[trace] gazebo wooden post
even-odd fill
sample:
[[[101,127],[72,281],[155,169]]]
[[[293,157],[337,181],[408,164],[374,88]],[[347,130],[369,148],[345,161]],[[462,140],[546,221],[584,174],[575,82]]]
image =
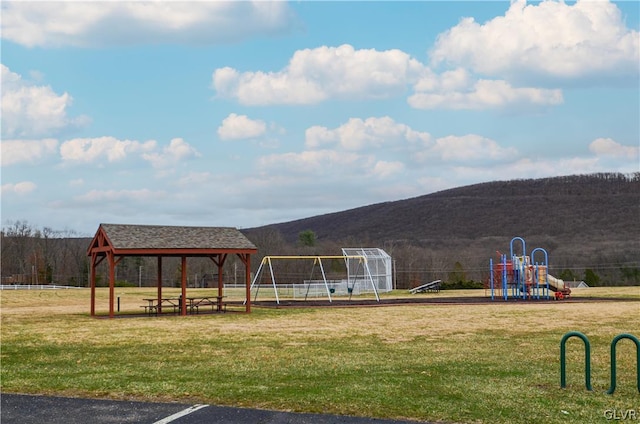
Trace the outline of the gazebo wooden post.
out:
[[[91,297],[91,301],[90,312],[91,316],[95,316],[95,300],[96,286],[95,281],[96,275],[96,271],[97,263],[96,265],[97,258],[97,254],[93,252],[91,256],[90,279]]]
[[[217,282],[218,290],[218,296],[223,296],[223,263],[224,261],[220,255],[217,263],[218,283]]]
[[[112,318],[114,317],[114,311],[115,273],[115,263],[114,254],[108,250],[107,254],[109,265],[109,317]]]
[[[181,268],[181,288],[182,288],[180,301],[181,315],[186,316],[186,296],[187,274],[187,264],[186,257],[182,255]]]
[[[226,258],[227,258],[227,254],[220,254],[217,261],[213,261],[216,263],[218,270],[218,295],[219,297],[223,296],[223,289],[224,285],[223,278],[223,269]]]
[[[245,289],[246,295],[245,311],[250,314],[251,308],[251,295],[250,291],[251,281],[251,273],[250,254],[245,254],[240,256],[245,265]]]
[[[162,299],[162,257],[158,255],[157,262],[157,311],[159,314],[162,313],[162,305],[161,307]]]

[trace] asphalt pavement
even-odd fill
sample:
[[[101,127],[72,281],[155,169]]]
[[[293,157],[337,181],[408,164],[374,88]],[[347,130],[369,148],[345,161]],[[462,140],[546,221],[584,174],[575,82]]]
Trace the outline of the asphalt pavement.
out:
[[[196,405],[177,403],[156,403],[72,398],[0,393],[0,423],[5,424],[84,424],[88,423],[97,424],[241,424],[249,423],[254,424],[416,424],[416,421],[404,421],[377,419],[371,418],[320,414],[292,413],[277,411],[243,408],[226,407],[211,405]]]

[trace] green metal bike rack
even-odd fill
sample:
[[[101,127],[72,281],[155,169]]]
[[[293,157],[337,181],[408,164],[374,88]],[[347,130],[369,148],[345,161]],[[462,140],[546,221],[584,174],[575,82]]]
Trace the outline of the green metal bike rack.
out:
[[[587,390],[592,391],[591,382],[591,364],[590,343],[586,335],[577,331],[573,331],[565,334],[562,338],[560,344],[560,370],[561,388],[566,388],[566,341],[572,337],[578,337],[584,342],[585,348],[585,385]]]
[[[636,363],[637,377],[637,388],[640,393],[640,340],[631,334],[624,333],[615,337],[611,343],[611,384],[609,390],[606,392],[609,394],[613,394],[615,390],[616,386],[616,346],[618,342],[622,339],[627,339],[632,340],[636,347],[636,353],[637,359]]]

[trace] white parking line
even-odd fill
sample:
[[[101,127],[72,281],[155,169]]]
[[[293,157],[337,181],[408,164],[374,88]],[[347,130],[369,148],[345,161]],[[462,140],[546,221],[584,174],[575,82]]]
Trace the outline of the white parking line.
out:
[[[165,418],[155,422],[154,424],[166,424],[176,420],[182,417],[190,414],[200,409],[207,407],[209,405],[203,404],[204,405],[197,404]]]

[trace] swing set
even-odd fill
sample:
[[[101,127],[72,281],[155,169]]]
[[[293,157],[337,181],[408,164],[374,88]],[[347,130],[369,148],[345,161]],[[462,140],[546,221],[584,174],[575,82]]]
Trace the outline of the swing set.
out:
[[[271,282],[277,305],[280,304],[280,293],[286,288],[277,284],[273,265],[275,261],[305,260],[313,262],[309,279],[286,287],[293,289],[294,297],[296,293],[304,293],[304,301],[310,296],[318,296],[325,293],[330,303],[332,302],[332,295],[348,295],[350,301],[353,294],[358,294],[361,288],[369,286],[375,295],[377,301],[380,301],[378,289],[371,271],[369,261],[365,255],[344,255],[338,256],[265,256],[262,260],[249,289],[254,293],[254,300],[256,302],[264,276],[269,273]],[[347,278],[338,280],[327,279],[327,275],[323,261],[335,260],[340,259],[345,261]],[[318,268],[321,278],[316,280],[313,279],[314,273]]]

